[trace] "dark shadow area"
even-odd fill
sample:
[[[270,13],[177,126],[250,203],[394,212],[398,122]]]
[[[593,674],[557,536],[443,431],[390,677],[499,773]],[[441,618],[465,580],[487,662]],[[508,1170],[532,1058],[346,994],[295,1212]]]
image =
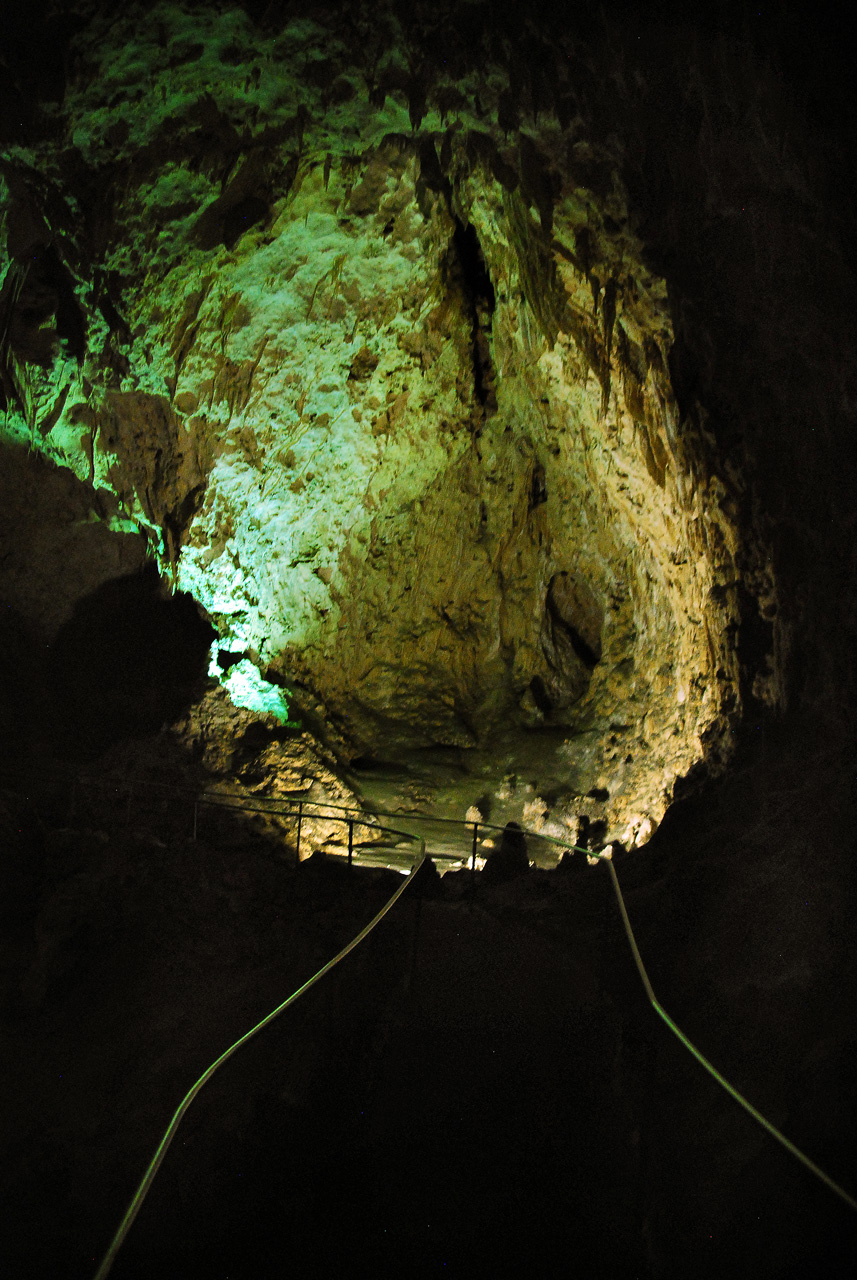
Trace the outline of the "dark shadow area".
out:
[[[460,267],[465,288],[469,298],[476,305],[483,305],[491,314],[495,306],[495,292],[487,268],[475,228],[470,224],[465,225],[457,219],[453,236],[453,245]]]
[[[190,595],[166,596],[154,563],[141,572],[107,582],[78,604],[71,619],[59,632],[48,653],[48,680],[58,747],[96,753],[122,738],[150,733],[176,718],[187,705],[196,684],[207,672],[207,654],[216,632],[201,616]]]
[[[496,411],[495,375],[490,348],[491,325],[496,302],[495,293],[475,228],[470,224],[464,224],[457,218],[449,252],[447,269],[450,280],[460,284],[471,323],[474,390],[478,403],[489,412]]]
[[[61,102],[66,88],[68,46],[72,36],[86,24],[79,14],[67,12],[67,6],[54,6],[43,0],[4,0],[0,17],[0,116],[0,142],[26,146],[43,135],[44,125],[40,109],[42,104]]]
[[[270,213],[268,203],[260,197],[251,195],[242,199],[228,209],[223,216],[222,244],[231,249],[244,232],[264,222]]]
[[[55,358],[58,341],[65,341],[69,354],[81,363],[86,347],[86,322],[74,291],[72,278],[53,246],[42,248],[34,238],[47,233],[42,226],[27,224],[27,209],[21,210],[13,204],[9,240],[9,254],[18,258],[10,267],[0,295],[1,326],[0,347],[8,347],[19,360],[49,368]],[[45,423],[41,429],[49,429],[52,423]],[[8,373],[4,381],[9,384]]]
[[[857,1005],[857,944],[851,924],[855,903],[851,849],[856,795],[842,747],[825,728],[795,715],[746,724],[727,776],[704,781],[693,794],[672,806],[648,845],[615,860],[627,907],[656,997],[680,1028],[736,1088],[809,1157],[854,1196],[853,1145],[857,1119],[852,1081],[855,1068],[854,1016]],[[637,1114],[648,1210],[646,1229],[655,1274],[717,1280],[726,1275],[792,1280],[815,1275],[847,1280],[857,1260],[857,1215],[738,1107],[659,1021],[644,998],[615,903],[608,900],[605,922],[605,981],[627,1016],[622,1069]]]
[[[304,1277],[601,1276],[603,1280],[746,1277],[760,1280],[847,1279],[855,1246],[854,1217],[733,1103],[665,1030],[644,998],[605,871],[576,854],[558,873],[532,870],[509,884],[450,874],[420,906],[413,886],[372,938],[219,1071],[191,1108],[111,1273],[119,1280],[165,1275],[186,1280],[260,1280],[288,1268]],[[318,854],[294,871],[290,851],[241,814],[200,806],[197,841],[192,839],[193,771],[181,748],[161,734],[148,745],[166,779],[187,783],[188,792],[90,786],[51,809],[38,799],[0,796],[8,863],[0,962],[3,1019],[30,1081],[18,1094],[17,1146],[2,1169],[13,1280],[89,1280],[179,1100],[210,1061],[328,961],[374,914],[398,884],[391,872],[361,872]],[[855,819],[839,750],[805,723],[747,733],[730,772],[674,807],[646,849],[615,855],[626,901],[656,993],[670,1014],[719,1069],[833,1177],[848,1185],[855,1117],[852,1092],[855,947],[848,836]],[[265,745],[269,732],[254,725],[240,739],[249,754]],[[824,786],[828,804],[822,813],[809,800]],[[600,845],[593,823],[580,843]]]
[[[5,601],[0,600],[0,668],[5,676],[0,694],[0,747],[7,763],[19,753],[25,726],[41,705],[40,691],[41,683],[39,646],[33,630],[16,609]]]

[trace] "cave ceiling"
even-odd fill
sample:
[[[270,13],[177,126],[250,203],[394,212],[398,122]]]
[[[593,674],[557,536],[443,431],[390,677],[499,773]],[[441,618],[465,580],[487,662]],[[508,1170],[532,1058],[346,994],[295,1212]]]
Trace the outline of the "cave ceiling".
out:
[[[0,170],[0,347],[6,444],[39,453],[92,489],[94,514],[117,532],[142,534],[171,588],[191,593],[219,634],[212,668],[231,690],[281,718],[305,715],[336,741],[342,757],[388,757],[436,747],[478,752],[513,740],[560,770],[557,832],[572,833],[583,809],[625,843],[643,842],[666,810],[677,778],[727,758],[744,696],[736,646],[741,587],[768,608],[777,593],[743,511],[744,480],[732,461],[719,458],[702,408],[677,401],[670,369],[675,336],[668,286],[649,263],[623,183],[618,141],[589,132],[575,93],[586,68],[567,49],[465,29],[478,6],[461,6],[457,22],[396,19],[393,8],[332,7],[255,22],[244,9],[159,4],[108,16],[96,9],[70,42],[63,95],[41,107],[35,140],[4,145]],[[776,700],[776,667],[761,663],[753,692]]]

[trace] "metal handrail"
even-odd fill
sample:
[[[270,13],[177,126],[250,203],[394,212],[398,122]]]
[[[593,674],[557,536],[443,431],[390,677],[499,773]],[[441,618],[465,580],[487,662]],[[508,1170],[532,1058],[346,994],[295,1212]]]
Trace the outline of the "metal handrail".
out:
[[[391,835],[408,842],[421,844],[424,850],[425,842],[417,835],[384,825],[372,820],[373,815],[366,817],[360,811],[347,810],[342,806],[328,805],[324,802],[297,801],[297,811],[290,810],[287,816],[296,816],[299,824],[296,842],[295,857],[297,863],[300,858],[300,825],[304,816],[315,820],[342,824],[348,826],[348,865],[353,865],[354,841],[354,827],[362,827],[386,835]],[[223,803],[221,796],[204,793],[194,801],[194,839],[197,832],[197,810],[201,803],[217,808],[242,812],[269,814],[278,812],[248,804]],[[306,804],[316,809],[336,808],[345,815],[322,813],[308,814],[303,811]]]
[[[244,812],[298,818],[298,857],[300,842],[300,827],[304,818],[346,823],[351,820],[355,826],[374,826],[373,819],[386,818],[462,828],[472,832],[472,847],[469,855],[438,852],[431,854],[433,860],[453,862],[469,862],[475,872],[479,833],[502,833],[505,827],[482,819],[474,823],[470,820],[443,817],[412,811],[365,810],[356,805],[345,805],[330,801],[312,801],[300,795],[268,796],[229,790],[203,790],[137,777],[117,779],[93,778],[78,774],[55,775],[75,786],[109,788],[112,784],[118,791],[126,791],[130,794],[146,789],[194,797],[194,836],[196,832],[197,808],[201,804]],[[564,851],[591,854],[591,850],[549,834],[522,828],[523,834],[530,838],[551,844]],[[414,838],[413,833],[389,829],[409,841]],[[335,811],[324,813],[309,813],[307,809]],[[14,767],[5,766],[0,772],[14,772]]]
[[[404,883],[376,919],[345,949],[327,965],[303,988],[287,1000],[218,1059],[188,1094],[175,1116],[162,1145],[166,1144],[193,1097],[220,1063],[314,983],[356,945],[386,912],[415,874],[425,857],[425,841],[416,835],[375,824],[372,819],[384,816],[473,828],[472,868],[475,872],[479,828],[502,831],[502,827],[486,822],[432,817],[425,814],[366,812],[353,807],[289,797],[252,797],[241,793],[203,792],[194,801],[194,831],[198,803],[246,812],[293,815],[297,805],[299,854],[300,825],[303,815],[327,821],[347,823],[349,827],[348,861],[352,863],[354,826],[364,826],[416,841],[422,848]],[[764,1129],[853,1210],[857,1211],[857,1201],[791,1142],[724,1078],[679,1029],[656,999],[634,937],[612,859],[612,846],[596,852],[563,841],[558,838],[524,830],[524,834],[553,843],[572,852],[584,852],[590,863],[607,862],[630,948],[647,996],[655,1011],[705,1069]],[[135,1215],[141,1199],[164,1154],[160,1147],[111,1248],[117,1248]],[[193,791],[168,784],[131,779],[126,784],[130,794],[136,784],[186,794]],[[244,803],[227,803],[232,798],[242,801],[263,799],[269,805],[287,805],[292,807],[285,810]],[[322,809],[334,809],[348,817],[335,814],[304,815],[305,805]],[[111,1250],[95,1280],[106,1275],[114,1255]],[[461,861],[456,855],[433,854],[432,857]],[[78,777],[71,780],[81,786],[86,781]],[[91,785],[105,785],[101,780]]]
[[[476,826],[481,830],[503,832],[505,825],[494,824],[482,819],[477,822],[467,819],[459,819],[436,816],[415,811],[401,810],[395,812],[380,810],[362,810],[355,806],[338,805],[332,802],[302,800],[298,797],[281,797],[245,796],[241,793],[203,792],[199,799],[206,803],[218,803],[222,796],[234,796],[239,800],[253,800],[254,804],[221,805],[263,813],[277,813],[281,810],[259,806],[254,803],[260,800],[269,805],[310,805],[360,814],[362,823],[365,817],[387,817],[469,828]],[[592,852],[555,836],[522,828],[523,834],[558,845],[562,848],[582,852]]]
[[[464,819],[436,818],[431,815],[409,812],[367,811],[324,801],[314,801],[273,797],[260,797],[275,808],[250,802],[260,798],[246,797],[233,793],[240,803],[224,802],[224,793],[203,793],[197,797],[196,803],[241,812],[297,817],[299,821],[304,818],[343,823],[389,832],[410,840],[418,838],[411,832],[405,832],[379,824],[376,820],[383,817],[402,818],[415,822],[430,823],[442,823],[473,830],[473,849],[469,858],[474,861],[479,830],[502,832],[504,827],[482,821],[474,822]],[[525,830],[525,834],[537,839],[544,839],[573,851],[579,847],[539,833]],[[433,859],[456,861],[468,860],[457,854],[437,852],[431,855]],[[335,810],[339,812],[307,813],[307,807],[317,810]]]
[[[78,774],[46,774],[42,770],[42,775],[83,786],[106,787],[113,785],[119,790],[146,788],[194,796],[203,803],[218,803],[223,799],[252,802],[232,806],[262,813],[279,811],[266,806],[291,805],[312,805],[361,815],[361,822],[368,816],[397,818],[470,828],[475,824],[470,820],[436,816],[415,811],[364,810],[355,805],[341,805],[334,802],[305,800],[300,792],[280,797],[258,795],[241,791],[207,790],[200,792],[196,788],[139,777],[117,779],[93,778]],[[526,835],[558,845],[563,848],[583,852],[592,852],[555,836],[522,828]],[[479,819],[479,829],[502,832],[505,826]],[[16,767],[5,764],[0,767],[0,774],[17,772]]]
[[[177,1108],[112,1240],[93,1280],[106,1280],[116,1256],[133,1223],[158,1171],[183,1117],[196,1096],[218,1068],[249,1040],[260,1032],[295,1002],[361,943],[376,927],[414,880],[426,856],[424,842],[419,840],[420,847],[407,877],[367,925],[330,960],[307,981],[225,1050],[202,1074],[187,1093]]]

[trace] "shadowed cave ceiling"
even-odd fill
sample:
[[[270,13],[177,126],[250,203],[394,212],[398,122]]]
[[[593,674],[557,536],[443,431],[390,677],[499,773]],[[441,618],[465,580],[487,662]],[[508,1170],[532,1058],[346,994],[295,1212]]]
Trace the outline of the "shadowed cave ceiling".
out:
[[[623,182],[619,142],[589,132],[575,90],[585,72],[569,51],[467,30],[475,6],[460,5],[455,20],[347,7],[257,24],[242,10],[161,5],[93,19],[73,38],[63,99],[43,107],[40,141],[5,147],[0,172],[0,343],[7,446],[39,452],[90,490],[92,518],[120,538],[142,533],[168,587],[190,594],[218,633],[211,667],[236,700],[277,719],[298,718],[334,746],[340,760],[402,758],[443,747],[497,760],[492,785],[547,833],[574,838],[584,815],[625,845],[644,843],[665,812],[678,779],[727,759],[746,693],[774,705],[782,694],[774,649],[742,675],[736,636],[746,614],[773,620],[778,596],[736,459],[720,457],[703,408],[675,392],[673,315],[666,283],[650,265]]]

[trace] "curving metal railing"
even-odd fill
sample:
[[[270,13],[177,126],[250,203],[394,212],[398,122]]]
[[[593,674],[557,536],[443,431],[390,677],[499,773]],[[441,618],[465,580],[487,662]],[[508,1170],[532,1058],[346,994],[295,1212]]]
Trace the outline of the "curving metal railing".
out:
[[[187,1093],[176,1110],[132,1199],[93,1280],[105,1280],[122,1245],[141,1207],[184,1116],[194,1099],[219,1067],[225,1063],[234,1053],[293,1004],[362,942],[382,920],[415,877],[425,858],[424,844],[420,840],[420,848],[409,874],[374,917],[329,961],[306,982],[224,1051],[202,1074]]]
[[[350,866],[369,849],[377,853],[385,836],[396,836],[396,850],[413,841],[419,851],[416,860],[412,859],[407,877],[381,911],[347,946],[304,985],[221,1055],[195,1084],[179,1106],[94,1280],[104,1280],[152,1181],[178,1125],[190,1103],[212,1074],[233,1052],[287,1008],[363,940],[390,909],[413,878],[426,856],[425,838],[413,832],[385,826],[379,819],[388,818],[415,824],[466,829],[470,845],[470,856],[439,852],[432,853],[432,858],[470,865],[473,874],[477,870],[480,832],[501,833],[505,829],[487,822],[439,818],[417,813],[368,813],[353,806],[310,801],[300,797],[266,797],[222,790],[197,792],[147,780],[127,783],[129,816],[134,785],[189,795],[193,800],[193,835],[197,837],[200,805],[296,820],[295,861],[299,863],[302,827],[306,820],[344,824],[348,829],[347,859]],[[656,998],[638,948],[613,862],[611,846],[594,852],[542,832],[523,831],[525,839],[543,841],[569,852],[583,852],[591,865],[606,862],[632,956],[647,997],[657,1015],[715,1081],[774,1139],[853,1211],[857,1212],[857,1200],[800,1150],[735,1089],[675,1024]],[[355,840],[355,832],[364,829],[372,833],[372,840]],[[86,780],[77,776],[76,785],[86,785]],[[483,836],[483,842],[493,841],[492,835]],[[99,785],[104,780],[95,780],[90,785]]]
[[[402,832],[405,836],[419,834],[426,840],[440,829],[466,833],[466,850],[457,852],[434,848],[431,855],[434,860],[460,865],[469,864],[472,871],[476,871],[481,860],[480,845],[487,855],[495,845],[495,837],[501,838],[506,827],[481,820],[445,818],[407,810],[390,811],[365,809],[323,801],[310,801],[299,798],[249,796],[219,792],[203,792],[195,801],[194,834],[198,833],[199,807],[207,806],[292,819],[296,823],[295,860],[300,861],[301,842],[304,823],[308,821],[324,821],[341,822],[349,827],[348,860],[353,863],[355,849],[354,832],[359,829],[379,830],[378,819],[391,819],[399,823],[405,822],[418,830]],[[558,851],[557,860],[563,852],[591,854],[590,850],[544,832],[521,830],[529,844],[548,844]],[[372,848],[370,842],[364,842],[363,848]]]

